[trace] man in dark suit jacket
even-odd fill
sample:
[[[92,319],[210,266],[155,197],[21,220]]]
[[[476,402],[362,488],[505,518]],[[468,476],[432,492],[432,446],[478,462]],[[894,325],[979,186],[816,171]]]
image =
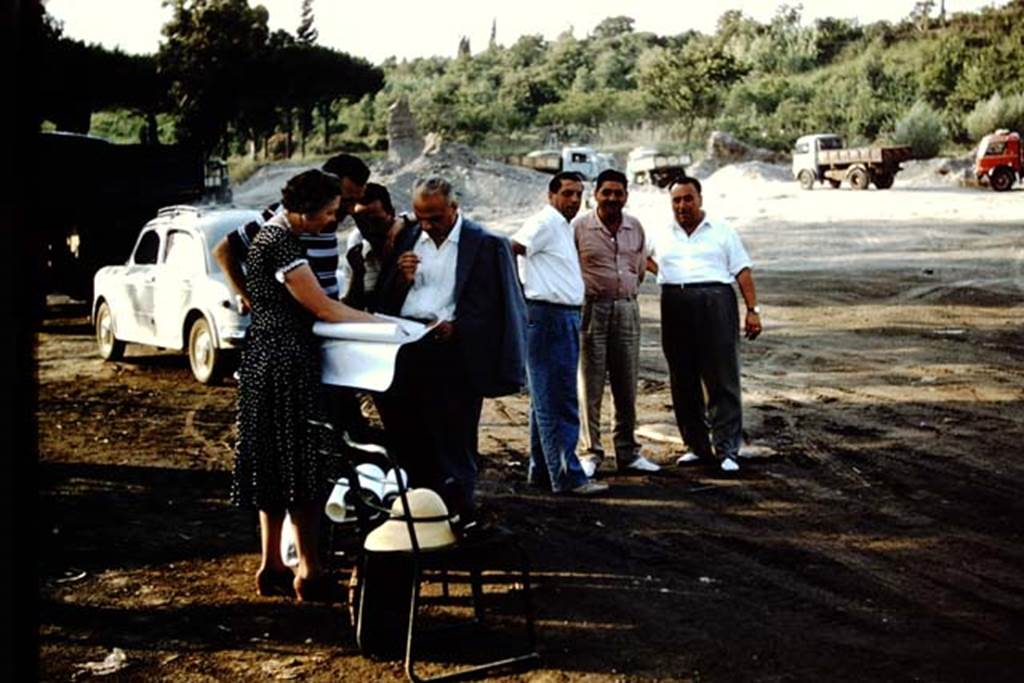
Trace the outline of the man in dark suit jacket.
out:
[[[379,312],[438,323],[426,338],[401,350],[394,383],[378,403],[389,441],[415,486],[433,488],[465,519],[472,516],[478,452],[478,427],[483,398],[515,393],[525,384],[525,305],[517,280],[510,243],[460,214],[449,182],[437,176],[417,181],[413,194],[413,208],[419,225],[405,232],[394,250],[400,255],[381,272]]]

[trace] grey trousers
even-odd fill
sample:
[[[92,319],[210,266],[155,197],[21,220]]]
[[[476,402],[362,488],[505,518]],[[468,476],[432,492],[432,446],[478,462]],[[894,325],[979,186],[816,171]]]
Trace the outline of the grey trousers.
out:
[[[736,295],[731,285],[687,287],[662,286],[661,315],[662,345],[669,368],[674,413],[681,435],[689,448],[700,457],[735,458],[739,450],[742,434],[742,414],[738,348],[739,336],[739,321]]]
[[[614,406],[613,442],[618,466],[623,468],[638,456],[641,448],[634,435],[636,424],[636,403],[641,327],[638,301],[634,298],[614,300],[597,299],[585,301],[582,314],[580,360],[580,399],[581,443],[584,453],[602,459],[604,455],[601,439],[601,416],[602,400],[606,376],[610,383]]]

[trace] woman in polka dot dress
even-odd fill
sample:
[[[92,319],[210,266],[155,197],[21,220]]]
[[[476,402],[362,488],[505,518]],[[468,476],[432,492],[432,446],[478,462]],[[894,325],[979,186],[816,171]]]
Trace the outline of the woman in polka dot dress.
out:
[[[262,596],[292,591],[301,602],[320,590],[321,569],[317,547],[319,520],[328,482],[315,432],[307,419],[320,417],[320,347],[311,327],[316,319],[334,322],[372,322],[380,319],[329,298],[319,285],[296,235],[335,228],[341,185],[338,177],[314,169],[291,178],[281,192],[284,210],[266,223],[254,240],[247,257],[246,285],[252,304],[252,317],[239,371],[238,414],[239,437],[236,449],[232,497],[237,505],[259,509],[262,560],[256,576],[257,590]],[[279,551],[282,526],[286,511],[291,515],[299,558],[294,574],[282,562]]]

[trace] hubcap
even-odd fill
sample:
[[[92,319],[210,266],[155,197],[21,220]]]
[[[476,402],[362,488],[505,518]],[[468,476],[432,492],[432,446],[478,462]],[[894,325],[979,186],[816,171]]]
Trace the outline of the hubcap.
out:
[[[98,324],[99,332],[99,342],[102,350],[106,352],[110,349],[113,343],[113,334],[111,318],[107,309],[105,309],[101,312]]]
[[[212,363],[213,347],[211,335],[207,329],[203,328],[197,334],[195,338],[194,349],[194,360],[197,370],[204,375],[208,373]]]

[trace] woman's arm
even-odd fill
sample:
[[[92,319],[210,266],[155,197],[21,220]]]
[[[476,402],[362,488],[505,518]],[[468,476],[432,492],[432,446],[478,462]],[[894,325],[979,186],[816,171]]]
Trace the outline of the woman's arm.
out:
[[[284,276],[284,283],[290,294],[304,307],[312,313],[319,319],[329,322],[385,322],[384,320],[366,312],[351,307],[329,297],[320,286],[309,265],[305,264],[288,271]]]

